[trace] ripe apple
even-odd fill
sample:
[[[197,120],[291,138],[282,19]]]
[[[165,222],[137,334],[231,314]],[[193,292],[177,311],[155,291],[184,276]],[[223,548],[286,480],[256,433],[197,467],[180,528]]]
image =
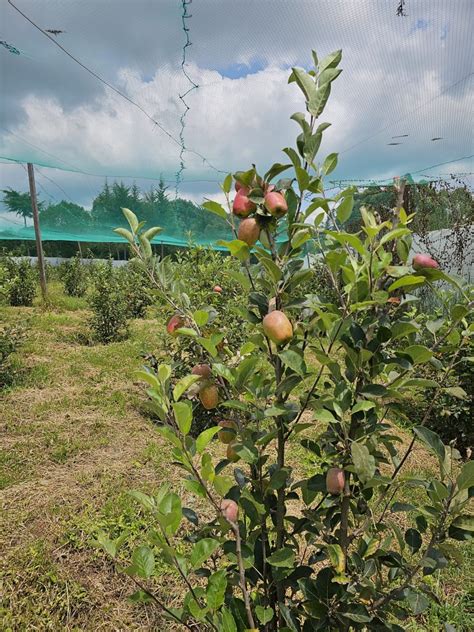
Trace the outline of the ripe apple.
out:
[[[293,335],[293,328],[287,316],[281,310],[273,310],[264,317],[262,324],[265,335],[276,344],[280,345],[289,341]]]
[[[257,220],[254,218],[248,218],[242,220],[239,226],[238,233],[238,239],[245,242],[250,247],[254,245],[258,241],[260,233],[260,227]]]
[[[240,192],[241,195],[248,196],[249,192],[250,192],[250,188],[244,185],[237,181],[235,183],[235,189],[238,194]]]
[[[221,286],[217,285],[215,287],[214,285],[213,292],[218,293],[220,294],[223,291]]]
[[[282,194],[274,191],[269,191],[265,196],[265,200],[264,204],[266,209],[269,213],[275,217],[281,217],[286,214],[288,210],[288,206],[286,200]]]
[[[221,510],[224,517],[227,521],[234,523],[237,522],[239,510],[239,508],[236,502],[230,499],[223,499],[221,503]]]
[[[235,422],[231,420],[224,420],[217,423],[223,429],[218,432],[218,437],[220,441],[224,444],[229,444],[235,440],[237,431],[237,426]]]
[[[205,409],[210,410],[217,407],[219,399],[218,389],[216,385],[208,383],[202,387],[199,392],[199,396],[201,403]]]
[[[183,326],[184,325],[184,321],[181,315],[178,314],[174,314],[168,321],[166,328],[168,333],[169,334],[175,336],[176,336],[175,330]]]
[[[227,447],[226,455],[228,460],[235,463],[236,462],[240,459],[239,455],[237,453],[234,448],[235,444],[236,443],[229,443]]]
[[[233,204],[233,213],[240,217],[248,217],[256,208],[255,203],[250,200],[246,195],[244,195],[239,191],[235,197]]]
[[[204,379],[209,379],[211,376],[211,367],[207,364],[197,364],[192,368],[191,373],[194,375],[198,375],[202,377]]]
[[[418,254],[414,256],[412,263],[414,270],[420,270],[428,268],[435,269],[439,268],[438,262],[434,260],[431,256],[424,254]]]
[[[340,468],[333,467],[327,471],[326,480],[326,488],[329,494],[334,495],[338,495],[342,493],[344,489],[345,477],[344,470]]]

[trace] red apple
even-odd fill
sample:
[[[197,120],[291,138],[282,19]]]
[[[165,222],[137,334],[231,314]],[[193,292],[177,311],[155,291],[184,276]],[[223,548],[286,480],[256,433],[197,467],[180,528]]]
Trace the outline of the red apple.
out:
[[[237,181],[236,181],[235,185],[235,189],[237,193],[240,193],[241,195],[248,196],[249,192],[250,192],[250,188],[244,185]]]
[[[237,431],[237,426],[235,422],[230,420],[223,420],[217,424],[223,429],[218,432],[218,437],[220,441],[224,444],[229,444],[235,440]]]
[[[211,376],[211,367],[207,364],[198,364],[193,367],[191,371],[192,374],[201,376],[204,379],[209,379]]]
[[[286,214],[288,210],[288,206],[286,200],[282,194],[274,191],[269,191],[265,196],[265,200],[264,204],[266,209],[269,213],[275,217],[281,217]]]
[[[239,510],[239,508],[236,502],[230,499],[223,499],[221,503],[221,510],[224,517],[227,521],[233,523],[237,522]]]
[[[218,293],[222,293],[222,287],[221,287],[218,285],[216,285],[215,287],[214,285],[213,292]]]
[[[293,328],[287,316],[281,310],[273,310],[264,317],[262,324],[265,335],[275,343],[279,345],[287,342],[293,337]]]
[[[179,328],[184,326],[184,321],[181,315],[177,314],[174,314],[168,321],[166,328],[168,333],[169,334],[175,336],[176,336],[175,330]]]
[[[431,256],[424,254],[418,254],[414,256],[412,263],[414,270],[420,270],[428,268],[435,269],[439,268],[438,262],[434,260]]]
[[[334,467],[327,470],[326,481],[326,488],[329,494],[334,495],[338,495],[342,493],[344,489],[345,479],[344,469]]]
[[[247,196],[242,194],[238,192],[234,199],[233,206],[233,213],[240,217],[248,217],[256,208],[255,203],[250,200]]]
[[[260,233],[260,226],[255,218],[248,218],[242,220],[239,226],[238,233],[238,239],[245,242],[250,247],[254,245],[258,241]]]
[[[217,407],[219,399],[218,388],[213,384],[207,384],[201,388],[199,392],[199,396],[201,403],[205,409],[210,410]]]

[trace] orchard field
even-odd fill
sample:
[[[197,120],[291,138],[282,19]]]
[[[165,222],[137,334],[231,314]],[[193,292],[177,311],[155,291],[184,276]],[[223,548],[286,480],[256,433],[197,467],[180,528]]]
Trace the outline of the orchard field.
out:
[[[130,263],[116,271],[110,261],[87,266],[76,256],[49,273],[48,291],[39,299],[36,271],[28,261],[4,257],[0,264],[1,311],[0,350],[2,526],[2,630],[177,630],[228,632],[375,632],[467,631],[472,629],[474,465],[472,451],[473,288],[428,252],[412,253],[416,211],[406,203],[406,178],[396,178],[389,188],[391,206],[356,205],[358,191],[353,185],[326,196],[325,183],[339,162],[337,153],[316,157],[327,123],[319,123],[342,57],[340,49],[320,60],[313,50],[311,71],[293,67],[289,82],[301,91],[305,110],[291,116],[299,131],[295,147],[283,149],[289,164],[275,163],[262,175],[255,165],[224,177],[219,200],[206,200],[201,206],[222,224],[221,252],[193,246],[164,258],[152,249],[160,228],[140,220],[132,209],[122,208],[124,221],[115,230],[129,250]],[[428,188],[440,207],[451,193]]]
[[[142,353],[163,352],[163,333],[167,320],[158,309],[150,308],[146,318],[132,320],[128,339],[108,344],[86,344],[91,313],[85,297],[68,297],[60,280],[49,283],[49,305],[45,310],[37,296],[34,307],[0,307],[1,321],[7,326],[27,328],[26,339],[12,359],[15,372],[14,383],[2,392],[0,479],[2,509],[1,546],[2,611],[1,630],[143,630],[174,629],[151,607],[127,603],[126,596],[134,591],[129,579],[116,573],[108,560],[91,543],[98,528],[114,534],[126,529],[138,543],[147,529],[146,517],[127,492],[136,489],[151,492],[165,482],[183,490],[180,470],[170,465],[170,448],[157,433],[146,411],[146,397],[134,374],[143,364]],[[429,582],[440,601],[410,623],[409,631],[441,630],[445,621],[459,630],[470,630],[474,608],[472,600],[474,549],[463,547],[459,565],[436,573]],[[437,465],[424,448],[418,446],[407,463],[408,471],[429,477]],[[156,582],[159,594],[178,600],[181,589],[174,574],[163,566]],[[291,460],[297,471],[312,473],[320,469],[296,440],[290,448]],[[404,446],[409,443],[410,431],[405,427],[395,426]],[[407,502],[418,500],[415,492],[406,496]],[[225,276],[219,281],[225,286],[233,281]]]

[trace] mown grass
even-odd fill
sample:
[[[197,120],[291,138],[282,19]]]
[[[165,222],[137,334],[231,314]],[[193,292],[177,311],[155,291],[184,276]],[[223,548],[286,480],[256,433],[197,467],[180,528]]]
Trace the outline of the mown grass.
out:
[[[129,493],[132,488],[150,492],[166,481],[180,489],[182,476],[169,466],[169,448],[162,444],[147,416],[143,415],[144,389],[135,383],[134,372],[142,364],[141,353],[157,351],[158,329],[164,325],[152,319],[132,322],[128,339],[108,345],[92,344],[87,327],[88,314],[86,300],[64,296],[60,283],[52,282],[46,307],[37,299],[33,308],[0,307],[0,318],[8,322],[25,322],[29,335],[15,359],[15,381],[0,394],[0,482],[2,508],[0,519],[0,577],[2,584],[0,607],[0,630],[43,630],[92,631],[99,630],[174,630],[149,608],[128,603],[125,597],[133,591],[125,576],[119,575],[92,542],[99,528],[114,536],[125,530],[130,534],[130,544],[140,541],[149,527],[147,519]],[[430,632],[443,629],[447,622],[460,631],[472,629],[473,548],[462,548],[464,563],[426,578],[426,582],[441,600],[421,616],[406,623],[409,632]],[[290,457],[301,475],[313,475],[320,466],[296,440],[291,444]],[[162,565],[163,576],[157,588],[178,604],[181,592],[173,572]],[[431,471],[426,453],[419,452],[409,467],[429,476]],[[418,491],[413,489],[405,499],[419,503]],[[401,437],[407,440],[407,431],[400,430]],[[124,560],[131,549],[123,550]]]

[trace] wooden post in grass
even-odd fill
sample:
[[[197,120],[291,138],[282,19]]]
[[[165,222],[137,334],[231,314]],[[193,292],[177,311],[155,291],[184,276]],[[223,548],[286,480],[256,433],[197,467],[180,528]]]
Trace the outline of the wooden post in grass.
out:
[[[31,201],[34,225],[36,241],[36,245],[40,282],[41,290],[43,299],[45,299],[47,291],[44,259],[39,221],[39,217],[37,199],[35,180],[33,163],[27,163],[30,195]]]

